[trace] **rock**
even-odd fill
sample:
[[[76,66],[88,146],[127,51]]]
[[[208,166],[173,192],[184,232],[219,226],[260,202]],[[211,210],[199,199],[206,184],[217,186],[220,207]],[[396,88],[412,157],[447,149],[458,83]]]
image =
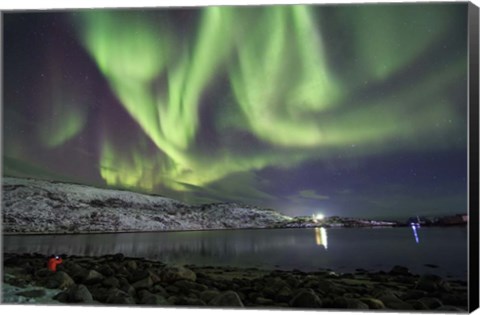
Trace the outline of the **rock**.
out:
[[[104,280],[104,276],[100,273],[95,270],[91,269],[93,270],[89,270],[82,282],[89,285],[99,283],[103,281]]]
[[[106,287],[114,287],[118,288],[120,285],[120,284],[119,280],[115,277],[107,277],[109,278],[105,278],[102,282],[102,285]]]
[[[153,284],[153,282],[151,278],[149,277],[147,277],[143,279],[136,282],[132,284],[132,287],[137,290],[150,288]]]
[[[428,309],[432,309],[430,310],[436,309],[439,307],[443,306],[443,304],[439,299],[431,297],[423,297],[418,300],[428,307]]]
[[[42,297],[46,295],[46,291],[42,289],[36,289],[32,290],[24,291],[16,293],[16,295],[22,296],[30,298],[35,298]]]
[[[105,303],[109,295],[111,294],[112,290],[112,289],[117,290],[119,289],[114,288],[108,288],[96,286],[92,287],[89,290],[92,295],[93,299],[102,303]]]
[[[213,299],[219,295],[220,295],[220,292],[215,290],[208,290],[201,292],[199,297],[205,302],[208,303]]]
[[[280,290],[278,290],[275,296],[275,300],[279,302],[289,302],[292,298],[293,293],[291,289],[287,286],[283,286]]]
[[[82,284],[78,285],[76,285],[71,287],[67,290],[68,298],[68,302],[73,303],[89,303],[93,302],[93,298],[91,294],[86,286]]]
[[[114,276],[115,272],[109,265],[102,265],[98,268],[98,272],[100,272],[103,276],[108,277]]]
[[[399,266],[400,265],[395,265],[389,273],[389,274],[394,275],[398,275],[407,276],[411,275],[407,267]]]
[[[130,283],[134,283],[138,281],[146,278],[150,276],[149,272],[145,270],[137,270],[132,272],[128,279]],[[153,282],[153,279],[152,280]]]
[[[348,298],[347,301],[347,308],[350,309],[369,309],[369,306],[361,301],[357,299],[352,298]]]
[[[46,279],[45,286],[50,289],[66,289],[69,287],[74,285],[75,283],[71,277],[66,273],[62,271],[58,271]]]
[[[367,304],[370,309],[385,309],[385,305],[384,304],[381,300],[373,298],[361,298],[360,301],[361,301],[366,304]]]
[[[446,282],[440,277],[436,275],[427,274],[422,276],[421,276],[418,281],[416,287],[416,289],[425,291],[430,292],[443,291],[447,292],[451,291],[451,289],[448,283]]]
[[[217,296],[211,300],[208,304],[212,306],[218,306],[237,307],[244,307],[244,306],[239,296],[236,292],[232,291],[225,291]]]
[[[304,308],[317,308],[322,306],[322,303],[320,299],[313,291],[314,290],[305,289],[301,289],[292,299],[289,304],[293,307]]]
[[[78,276],[79,277],[83,278],[86,273],[87,273],[85,268],[84,268],[78,264],[72,261],[67,261],[62,264],[58,266],[60,267],[61,265],[65,270],[67,272],[74,278]]]
[[[156,284],[152,287],[151,292],[153,293],[157,293],[163,296],[166,296],[167,294],[167,292],[165,288],[159,284]]]
[[[53,296],[53,299],[63,303],[68,303],[69,294],[65,291],[63,291]]]
[[[133,260],[129,260],[124,263],[125,267],[131,270],[137,270],[138,266],[136,262],[136,261]]]
[[[107,290],[106,295],[105,302],[103,303],[114,304],[135,304],[135,302],[134,298],[125,292],[116,288],[111,288]]]
[[[393,293],[387,292],[385,294],[378,296],[378,299],[382,301],[387,308],[389,308],[397,310],[410,310],[414,308],[409,304],[405,302],[400,299],[395,295]]]
[[[191,270],[182,266],[171,266],[164,269],[162,274],[161,277],[163,281],[168,282],[174,282],[179,280],[183,280],[196,281],[196,273]]]
[[[128,284],[121,285],[119,289],[125,292],[126,293],[131,296],[135,295],[136,291],[134,287],[127,283]]]

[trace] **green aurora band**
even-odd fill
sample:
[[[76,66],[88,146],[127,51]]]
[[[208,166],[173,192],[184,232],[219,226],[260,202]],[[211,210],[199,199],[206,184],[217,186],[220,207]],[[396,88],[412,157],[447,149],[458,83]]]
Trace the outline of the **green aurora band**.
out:
[[[356,100],[354,92],[360,90],[366,80],[379,86],[426,51],[451,23],[446,7],[403,6],[401,18],[391,5],[352,7],[341,12],[355,37],[354,46],[358,57],[351,77],[336,72],[330,65],[331,56],[325,44],[321,10],[309,5],[260,7],[207,7],[198,10],[199,20],[193,37],[176,35],[169,16],[164,12],[158,12],[160,18],[125,11],[87,11],[81,13],[77,25],[85,47],[91,55],[123,107],[145,132],[139,143],[131,143],[127,156],[115,147],[114,136],[105,131],[100,158],[100,174],[108,185],[140,188],[151,192],[158,184],[176,191],[187,191],[192,187],[205,187],[233,174],[258,170],[268,166],[291,167],[310,159],[326,159],[353,144],[358,148],[348,154],[353,157],[405,149],[414,150],[455,145],[447,134],[462,127],[462,121],[449,100],[439,96],[443,88],[466,75],[466,56],[459,56],[452,66],[428,71],[422,74],[413,86],[407,82],[394,93]],[[223,78],[228,78],[230,98],[222,99],[215,117],[215,131],[224,147],[208,151],[195,141],[201,127],[199,115],[205,95],[215,92]],[[241,150],[225,134],[234,132],[246,132],[254,136],[263,146],[259,148]],[[81,125],[64,116],[67,127],[63,139],[52,139],[51,146],[57,145],[74,135]],[[453,123],[438,131],[436,123],[445,117],[454,117]],[[152,141],[158,149],[155,154],[146,154],[149,149],[141,141]],[[418,25],[404,27],[405,15],[414,20],[423,20]],[[401,140],[402,145],[393,147],[388,144],[392,139]],[[412,111],[417,113],[412,119]]]

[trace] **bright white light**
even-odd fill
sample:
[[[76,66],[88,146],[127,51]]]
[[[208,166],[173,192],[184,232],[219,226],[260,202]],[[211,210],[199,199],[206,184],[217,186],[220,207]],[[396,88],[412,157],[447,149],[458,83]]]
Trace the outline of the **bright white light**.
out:
[[[319,221],[324,219],[324,215],[320,213],[317,213],[315,216],[316,220],[320,220]]]

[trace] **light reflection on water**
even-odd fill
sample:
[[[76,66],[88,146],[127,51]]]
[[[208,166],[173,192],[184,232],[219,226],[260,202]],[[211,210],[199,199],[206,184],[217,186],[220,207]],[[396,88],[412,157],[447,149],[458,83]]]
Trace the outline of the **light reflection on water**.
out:
[[[318,228],[319,227],[315,228],[315,235],[316,243],[318,246],[322,246],[326,249],[328,249],[328,242],[327,235],[327,231],[324,227]]]
[[[407,266],[415,273],[433,272],[445,276],[450,275],[460,278],[466,278],[467,260],[467,228],[421,228],[422,242],[416,242],[410,227],[404,228],[361,228],[327,229],[323,228],[309,229],[234,230],[149,233],[90,234],[82,235],[16,236],[3,236],[4,252],[36,252],[45,254],[96,255],[112,254],[120,252],[127,256],[142,257],[172,263],[207,265],[226,265],[248,267],[312,270],[328,268],[342,272],[353,271],[357,268],[388,271],[395,265]],[[439,265],[438,269],[430,270],[425,264]]]

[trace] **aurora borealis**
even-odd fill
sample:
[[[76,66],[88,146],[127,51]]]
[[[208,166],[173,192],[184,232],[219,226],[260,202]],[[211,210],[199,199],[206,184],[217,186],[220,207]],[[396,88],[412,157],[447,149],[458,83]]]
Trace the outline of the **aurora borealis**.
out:
[[[314,5],[132,9],[100,9],[54,12],[13,12],[4,14],[3,175],[59,180],[159,194],[191,203],[238,202],[273,208],[288,215],[308,215],[318,211],[331,215],[362,216],[392,218],[414,215],[438,215],[466,212],[467,199],[467,3],[436,4]]]

